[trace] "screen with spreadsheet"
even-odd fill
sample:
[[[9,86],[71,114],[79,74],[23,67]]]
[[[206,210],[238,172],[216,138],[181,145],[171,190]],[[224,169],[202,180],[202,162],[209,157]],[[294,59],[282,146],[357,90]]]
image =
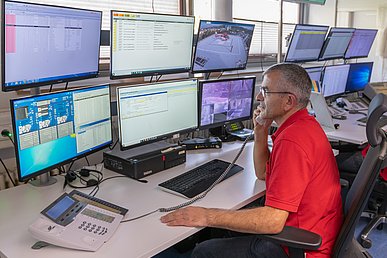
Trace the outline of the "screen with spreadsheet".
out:
[[[322,81],[322,88],[324,97],[330,97],[336,95],[342,94],[345,92],[349,71],[350,67],[349,63],[345,65],[337,65],[329,66],[325,67],[325,68]]]
[[[194,17],[188,16],[169,15],[159,14],[116,11],[111,11],[111,44],[110,75],[112,79],[140,76],[157,75],[171,73],[187,72],[191,69],[191,65],[193,41]]]
[[[23,181],[32,177],[48,171],[70,161],[102,149],[111,144],[112,140],[110,102],[110,94],[109,85],[97,86],[22,98],[11,100],[11,113],[16,150],[16,156],[19,176],[19,180]]]
[[[364,63],[352,63],[351,62],[347,81],[346,88],[346,92],[353,92],[360,91],[364,90],[365,86],[370,82],[372,71],[373,66],[373,62],[368,62]]]
[[[350,28],[331,28],[325,41],[321,52],[319,60],[327,60],[340,58],[344,58],[345,53],[348,47],[352,37],[355,30],[356,29]]]
[[[255,25],[221,21],[215,21],[201,20],[200,22],[198,36],[198,41],[196,45],[194,58],[193,61],[193,72],[204,72],[221,71],[245,69],[246,68],[251,42]]]
[[[198,103],[197,99],[198,95],[197,79],[188,80],[158,83],[149,84],[134,86],[133,85],[118,87],[116,93],[117,97],[118,109],[119,138],[122,148],[129,148],[165,139],[174,135],[174,134],[187,132],[195,130],[198,126]]]
[[[102,11],[88,10],[21,2],[5,1],[3,5],[2,22],[2,32],[4,36],[2,40],[2,49],[3,53],[2,62],[2,86],[4,91],[18,90],[18,89],[95,77],[99,74],[99,54]]]
[[[325,37],[327,33],[329,26],[305,25],[297,24],[293,33],[292,38],[287,51],[285,59],[286,62],[294,62],[313,61],[318,60],[320,52],[324,43]]]
[[[255,84],[256,76],[252,77],[248,77],[216,80],[204,81],[200,81],[199,88],[199,93],[200,121],[199,125],[200,129],[209,128],[223,125],[226,123],[231,123],[250,119],[252,116]]]
[[[373,43],[375,39],[377,33],[377,29],[356,29],[352,37],[344,57],[347,59],[354,58],[368,57],[370,51]]]

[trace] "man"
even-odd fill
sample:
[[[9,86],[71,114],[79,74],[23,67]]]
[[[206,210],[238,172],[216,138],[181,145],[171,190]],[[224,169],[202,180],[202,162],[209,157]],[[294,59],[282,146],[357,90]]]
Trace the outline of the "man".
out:
[[[254,162],[255,172],[258,178],[266,181],[266,199],[264,207],[260,207],[235,211],[218,209],[210,209],[198,207],[189,207],[175,211],[162,217],[161,221],[171,226],[216,227],[240,232],[258,234],[273,234],[281,232],[285,225],[302,228],[319,234],[322,238],[322,244],[318,251],[307,252],[307,257],[329,257],[342,222],[342,212],[339,177],[336,163],[329,143],[323,131],[318,123],[306,110],[311,90],[311,82],[309,76],[303,68],[294,64],[278,64],[269,68],[264,74],[263,81],[257,99],[261,103],[254,112]],[[280,246],[258,238],[254,234],[238,237],[223,239],[212,239],[199,244],[193,251],[192,257],[287,257],[286,250]],[[273,121],[277,122],[278,130],[272,135],[273,145],[271,154],[267,146],[268,130]],[[255,122],[257,115],[263,124]]]

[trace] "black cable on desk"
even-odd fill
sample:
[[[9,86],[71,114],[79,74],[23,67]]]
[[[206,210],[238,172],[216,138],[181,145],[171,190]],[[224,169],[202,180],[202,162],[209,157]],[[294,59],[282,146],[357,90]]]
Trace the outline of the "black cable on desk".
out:
[[[0,162],[1,162],[3,166],[6,171],[6,173],[7,173],[9,178],[13,185],[14,186],[16,186],[16,184],[13,180],[8,169],[2,159],[0,157]]]

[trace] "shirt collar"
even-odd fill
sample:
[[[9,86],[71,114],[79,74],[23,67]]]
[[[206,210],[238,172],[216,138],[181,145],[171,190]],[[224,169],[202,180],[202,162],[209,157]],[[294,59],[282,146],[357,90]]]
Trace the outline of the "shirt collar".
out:
[[[299,120],[310,116],[306,108],[304,108],[299,110],[293,114],[279,127],[275,133],[271,136],[273,141],[274,142],[277,137],[287,128],[294,123]]]

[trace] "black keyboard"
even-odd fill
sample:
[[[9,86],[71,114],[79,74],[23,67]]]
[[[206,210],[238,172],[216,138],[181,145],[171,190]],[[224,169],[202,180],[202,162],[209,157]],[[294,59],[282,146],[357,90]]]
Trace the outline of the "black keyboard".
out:
[[[208,162],[193,169],[171,179],[159,184],[160,187],[164,190],[173,192],[184,196],[188,198],[192,198],[208,189],[219,177],[223,173],[231,163],[216,159],[215,159]],[[243,170],[243,167],[238,165],[234,165],[226,175],[223,180],[228,178],[233,175]]]

